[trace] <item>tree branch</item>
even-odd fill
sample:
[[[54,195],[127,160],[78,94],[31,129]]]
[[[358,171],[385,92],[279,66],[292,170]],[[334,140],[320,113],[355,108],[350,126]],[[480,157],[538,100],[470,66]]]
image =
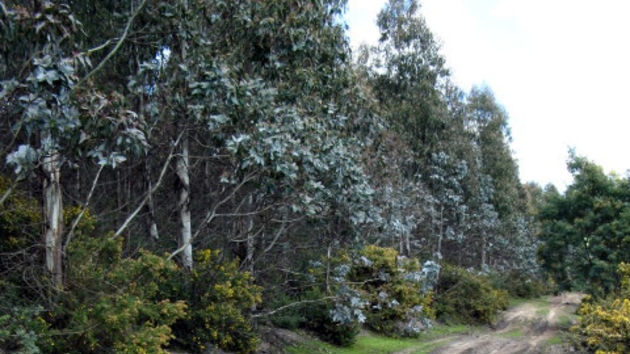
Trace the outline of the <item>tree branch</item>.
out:
[[[216,212],[219,207],[226,203],[233,198],[237,191],[254,178],[254,172],[244,178],[230,193],[230,194],[216,204],[214,206],[207,214],[203,221],[197,230],[188,243],[182,245],[177,249],[171,253],[167,259],[170,260],[176,256],[184,250],[193,240],[197,238],[205,226],[211,222],[218,214]]]
[[[305,304],[313,303],[317,303],[324,302],[328,300],[333,300],[339,298],[336,296],[327,296],[329,297],[324,297],[319,299],[313,300],[305,300],[292,303],[285,305],[271,311],[263,313],[255,314],[250,317],[255,318],[256,318],[269,316],[281,311],[294,307]]]
[[[135,19],[139,14],[146,4],[148,0],[143,0],[137,8],[129,18],[125,27],[123,33],[112,50],[101,60],[97,67],[92,70],[81,79],[74,87],[75,89],[83,84],[88,79],[97,72],[103,68],[106,62],[110,60],[113,56],[121,47],[124,42],[127,38],[132,24]],[[99,49],[110,43],[108,41],[100,47],[95,48]]]
[[[63,254],[65,255],[67,247],[69,246],[71,239],[72,241],[74,231],[79,223],[88,207],[90,201],[92,197],[96,187],[101,174],[106,164],[102,164],[98,170],[90,190],[83,205],[83,207],[81,211],[74,220],[68,233],[67,239],[62,251]]]
[[[167,171],[171,161],[175,155],[174,152],[175,148],[179,145],[179,142],[184,135],[184,131],[179,135],[174,143],[173,143],[167,159],[161,171],[157,181],[153,187],[149,191],[137,207],[128,217],[112,237],[116,237],[122,234],[123,231],[128,227],[129,223],[133,220],[148,201],[153,193],[155,193],[160,186]]]

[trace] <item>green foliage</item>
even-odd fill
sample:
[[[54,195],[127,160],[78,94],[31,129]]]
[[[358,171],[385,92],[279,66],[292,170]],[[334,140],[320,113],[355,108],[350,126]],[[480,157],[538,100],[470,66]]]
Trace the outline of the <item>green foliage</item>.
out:
[[[317,334],[319,338],[327,342],[340,346],[346,347],[355,343],[361,327],[359,321],[355,320],[350,320],[340,321],[334,319],[334,314],[337,309],[334,301],[328,300],[322,300],[305,306],[303,310],[306,318],[305,327]],[[307,298],[322,299],[323,295],[316,290],[307,294]]]
[[[435,309],[438,319],[450,322],[473,324],[492,324],[496,319],[498,312],[507,308],[508,304],[508,294],[504,291],[495,289],[488,278],[483,275],[479,275],[462,268],[450,265],[443,265],[437,288]]]
[[[420,265],[417,260],[399,256],[397,250],[370,245],[361,250],[353,265],[349,280],[359,288],[367,304],[365,325],[378,333],[394,336],[416,336],[429,325],[428,319],[433,318],[434,314],[431,308],[432,297],[431,292],[423,293],[422,288],[424,278],[421,273]]]
[[[228,261],[217,251],[206,249],[197,252],[193,273],[188,278],[188,274],[182,273],[170,283],[171,290],[176,298],[185,299],[189,306],[188,313],[184,318],[180,318],[173,326],[177,344],[190,349],[200,352],[204,351],[209,343],[222,349],[242,353],[250,353],[255,351],[258,344],[258,338],[247,313],[256,305],[261,302],[260,287],[253,284],[253,278],[249,273],[239,271],[237,260]]]
[[[295,299],[283,292],[281,293],[275,293],[270,296],[269,300],[265,302],[268,307],[273,309],[284,308],[284,310],[272,314],[269,318],[273,326],[286,329],[293,330],[306,326],[307,320],[304,314],[304,306],[290,305],[295,302]]]
[[[312,262],[302,285],[297,287],[305,290],[300,292],[294,297],[284,299],[285,309],[271,319],[275,323],[306,328],[314,332],[322,339],[338,345],[347,346],[354,342],[362,324],[370,329],[382,334],[399,337],[404,336],[416,337],[423,330],[431,326],[430,320],[435,316],[431,308],[432,294],[430,290],[432,280],[439,268],[433,269],[430,262],[422,268],[417,260],[401,256],[394,249],[370,245],[353,255],[343,251],[332,257],[326,257],[320,262]]]
[[[552,292],[552,285],[524,272],[513,271],[502,273],[494,272],[489,275],[492,283],[494,287],[505,291],[513,298],[536,298]]]
[[[577,325],[572,328],[573,332],[578,334],[582,338],[582,342],[588,349],[597,353],[606,354],[627,353],[630,349],[630,265],[626,263],[621,263],[618,268],[619,273],[622,279],[622,283],[621,290],[618,295],[598,301],[590,296],[584,298],[578,313],[581,316]]]
[[[184,301],[171,301],[160,296],[160,287],[178,272],[177,264],[145,251],[140,251],[137,258],[122,257],[122,238],[109,236],[100,238],[83,236],[77,238],[68,248],[68,259],[66,271],[66,287],[55,308],[47,317],[50,327],[48,337],[43,341],[47,351],[58,353],[80,353],[103,352],[134,353],[166,353],[163,349],[173,337],[170,326],[178,319],[185,317],[186,305]]]
[[[39,236],[39,225],[41,221],[41,208],[37,201],[18,190],[13,190],[8,197],[0,207],[0,252],[5,253],[14,252],[25,248],[35,243]],[[10,187],[11,181],[0,175],[0,196],[5,194]]]
[[[562,290],[572,289],[585,290],[597,296],[603,296],[618,287],[620,280],[615,271],[618,263],[630,261],[630,240],[627,236],[630,232],[630,192],[628,180],[605,174],[600,166],[572,152],[568,167],[573,174],[574,182],[563,195],[552,189],[544,194],[545,202],[540,214],[541,229],[540,237],[543,242],[539,249],[539,257],[543,267],[554,279]]]
[[[37,343],[40,336],[47,331],[48,324],[39,316],[42,311],[42,307],[34,307],[30,308],[24,307],[13,307],[3,315],[0,315],[0,351],[7,352],[27,354],[35,354],[42,353]]]

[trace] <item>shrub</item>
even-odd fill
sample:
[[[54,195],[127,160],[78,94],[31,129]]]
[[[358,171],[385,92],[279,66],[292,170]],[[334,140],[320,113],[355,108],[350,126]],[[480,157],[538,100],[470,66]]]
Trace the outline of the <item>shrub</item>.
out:
[[[494,287],[506,291],[511,297],[520,298],[536,298],[552,292],[551,286],[531,275],[518,271],[510,271],[512,272],[500,273],[491,273],[490,275]]]
[[[306,320],[305,327],[317,334],[320,339],[339,346],[349,346],[355,343],[360,330],[360,322],[353,316],[346,316],[344,309],[337,308],[344,305],[339,301],[323,299],[323,295],[316,291],[307,294],[308,299],[309,298],[322,300],[302,306]]]
[[[624,353],[630,352],[630,264],[623,263],[619,265],[618,271],[622,278],[621,291],[617,297],[595,301],[593,297],[587,296],[583,299],[582,304],[578,312],[581,317],[578,324],[572,328],[573,332],[578,334],[586,347],[592,351],[603,354]]]
[[[436,278],[439,268],[436,263],[428,262],[421,268],[417,260],[399,256],[396,250],[371,245],[364,248],[353,256],[343,250],[335,256],[312,262],[303,279],[294,280],[300,284],[294,289],[303,289],[290,298],[285,298],[281,304],[305,302],[301,305],[293,306],[272,318],[275,323],[299,325],[312,331],[322,339],[337,345],[350,345],[354,342],[362,324],[376,332],[392,336],[416,336],[425,328],[429,326],[434,314],[431,307],[432,295],[431,289],[432,279]]]
[[[305,310],[302,306],[296,305],[290,306],[298,300],[296,300],[285,293],[274,292],[269,301],[269,308],[274,309],[284,308],[284,309],[274,313],[269,318],[273,326],[290,330],[295,330],[306,326],[307,320],[304,314]]]
[[[176,298],[186,299],[189,305],[188,315],[184,318],[179,319],[173,327],[176,337],[176,342],[184,348],[200,352],[205,350],[208,344],[212,344],[224,350],[235,351],[241,353],[251,353],[255,351],[258,344],[258,337],[252,326],[248,313],[255,305],[261,302],[260,287],[253,284],[253,278],[249,273],[239,271],[237,260],[225,261],[219,251],[206,249],[196,253],[194,270],[191,275],[183,273],[170,285]]]
[[[462,268],[450,265],[444,265],[438,283],[435,309],[439,319],[450,322],[469,324],[490,324],[496,320],[498,312],[507,308],[508,302],[508,297],[506,292],[494,288],[487,277],[475,274]]]
[[[39,242],[41,217],[41,208],[37,200],[29,197],[24,193],[18,190],[13,190],[12,192],[0,207],[0,241],[0,252],[5,253],[17,251],[25,248]],[[0,196],[4,195],[9,187],[11,182],[4,177],[0,175]]]
[[[32,354],[41,353],[39,346],[37,344],[41,334],[47,332],[47,324],[39,315],[42,311],[41,307],[37,306],[35,307],[13,307],[5,314],[0,316],[0,352],[7,352],[27,354]]]
[[[170,325],[185,315],[186,304],[182,301],[173,301],[160,297],[160,287],[179,270],[175,263],[142,250],[136,258],[122,258],[122,238],[109,236],[98,238],[77,235],[68,249],[68,259],[66,269],[66,287],[60,297],[55,308],[48,316],[51,327],[48,336],[42,343],[48,353],[91,353],[95,352],[138,353],[165,353],[164,348],[172,338]]]
[[[371,245],[364,248],[354,262],[349,278],[353,284],[357,284],[368,304],[365,325],[378,333],[393,336],[416,336],[429,324],[428,320],[435,316],[431,307],[432,296],[430,291],[423,291],[423,287],[426,276],[421,270],[419,262],[415,259],[399,256],[396,250]]]

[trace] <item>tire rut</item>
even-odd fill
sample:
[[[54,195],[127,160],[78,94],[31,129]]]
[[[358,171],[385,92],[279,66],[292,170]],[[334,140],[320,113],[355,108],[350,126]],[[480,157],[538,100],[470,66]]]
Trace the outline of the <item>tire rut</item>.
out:
[[[446,342],[437,349],[432,351],[431,354],[522,354],[551,353],[555,354],[568,353],[569,349],[562,345],[548,345],[549,340],[561,331],[566,329],[567,323],[574,315],[575,311],[581,300],[582,294],[570,293],[544,298],[544,301],[538,300],[527,302],[505,311],[500,320],[492,329],[473,334],[448,337],[435,340]],[[396,354],[410,354],[414,351],[404,351]]]

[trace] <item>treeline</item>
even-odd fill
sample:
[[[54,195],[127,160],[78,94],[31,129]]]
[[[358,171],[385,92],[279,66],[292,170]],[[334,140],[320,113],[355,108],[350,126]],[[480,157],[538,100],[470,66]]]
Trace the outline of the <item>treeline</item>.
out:
[[[606,174],[601,166],[571,151],[567,166],[573,177],[573,181],[563,194],[549,186],[538,196],[541,246],[538,252],[542,268],[552,277],[560,290],[582,291],[588,294],[578,312],[581,316],[578,324],[573,328],[578,344],[590,351],[600,353],[624,353],[630,350],[630,336],[627,329],[630,318],[630,239],[630,179],[614,174]]]
[[[154,353],[169,345],[202,351],[209,343],[228,350],[251,353],[257,344],[254,322],[306,326],[343,344],[362,322],[374,330],[397,335],[418,333],[436,313],[431,304],[441,268],[448,264],[450,275],[467,268],[478,272],[531,276],[536,274],[537,224],[533,218],[540,187],[520,184],[517,164],[511,154],[508,116],[487,87],[463,91],[451,82],[445,61],[415,1],[390,0],[377,17],[381,35],[378,45],[351,52],[343,19],[346,1],[265,1],[177,0],[28,2],[0,1],[0,93],[2,168],[0,211],[1,286],[0,345],[7,350],[30,348],[34,352],[136,352],[141,348]],[[472,272],[465,272],[485,293],[498,295]]]

